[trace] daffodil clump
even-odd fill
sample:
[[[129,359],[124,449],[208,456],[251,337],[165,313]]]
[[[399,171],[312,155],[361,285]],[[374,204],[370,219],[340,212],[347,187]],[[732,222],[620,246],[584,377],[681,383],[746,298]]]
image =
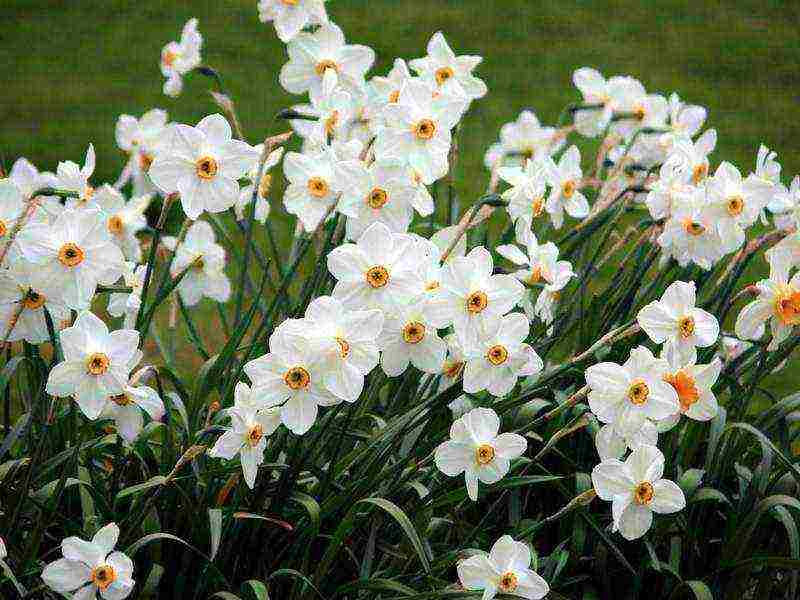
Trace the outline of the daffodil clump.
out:
[[[195,18],[160,53],[165,95],[178,97],[186,77],[209,76],[218,109],[195,124],[172,123],[163,109],[119,117],[114,134],[127,162],[116,183],[94,182],[96,155],[90,144],[82,165],[66,160],[47,173],[20,157],[0,183],[0,323],[5,363],[0,378],[4,401],[0,465],[0,596],[119,600],[130,597],[387,599],[490,598],[796,598],[800,565],[798,535],[797,396],[775,397],[773,373],[792,383],[791,355],[800,342],[800,176],[785,187],[775,153],[761,146],[752,173],[711,157],[718,139],[704,108],[646,90],[638,80],[580,67],[572,77],[577,91],[555,126],[545,126],[531,109],[504,126],[485,154],[486,195],[476,199],[459,195],[459,178],[483,176],[458,169],[458,139],[473,135],[462,119],[489,91],[477,72],[482,57],[455,53],[442,32],[433,34],[422,59],[396,59],[386,76],[371,74],[376,52],[349,41],[328,14],[325,0],[260,0],[257,12],[286,46],[287,61],[274,80],[301,101],[245,132],[219,74],[203,62],[203,38]],[[769,268],[761,280],[742,280],[751,265]],[[275,215],[289,215],[290,229],[277,231]]]

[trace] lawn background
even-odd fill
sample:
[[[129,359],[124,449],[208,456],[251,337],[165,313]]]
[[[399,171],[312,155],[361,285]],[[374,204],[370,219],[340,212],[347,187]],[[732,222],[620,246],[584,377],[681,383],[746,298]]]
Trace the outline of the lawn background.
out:
[[[607,75],[629,74],[640,79],[649,91],[667,94],[676,90],[683,99],[709,108],[708,125],[719,129],[719,142],[711,165],[725,158],[747,172],[753,169],[758,144],[763,142],[779,153],[785,184],[800,169],[798,103],[800,91],[800,2],[627,1],[433,0],[329,0],[328,13],[343,29],[349,42],[373,46],[378,56],[373,74],[385,74],[395,57],[421,57],[431,34],[441,29],[456,52],[483,55],[479,75],[489,84],[489,96],[475,103],[464,122],[456,180],[459,197],[476,198],[487,185],[481,157],[503,123],[514,119],[523,108],[533,109],[544,123],[554,124],[564,105],[579,98],[570,81],[574,68],[593,65]],[[271,25],[259,23],[255,0],[187,2],[160,0],[4,0],[0,15],[0,61],[5,71],[0,109],[0,155],[6,168],[23,155],[43,169],[53,170],[60,159],[82,162],[87,143],[94,142],[98,157],[94,183],[114,182],[125,161],[114,142],[114,126],[119,113],[138,115],[153,107],[166,108],[172,121],[191,123],[216,110],[207,93],[208,81],[194,74],[177,100],[164,96],[158,62],[162,45],[177,38],[185,21],[195,15],[204,36],[203,60],[221,72],[251,144],[280,129],[272,117],[280,109],[300,100],[281,91],[276,77],[287,56]],[[798,379],[784,373],[773,389],[791,391]]]

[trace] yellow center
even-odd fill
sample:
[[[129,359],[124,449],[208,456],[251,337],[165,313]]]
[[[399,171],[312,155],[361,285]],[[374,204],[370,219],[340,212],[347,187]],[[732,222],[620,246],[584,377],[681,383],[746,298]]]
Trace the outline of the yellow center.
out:
[[[699,400],[700,394],[693,377],[683,370],[679,370],[672,374],[667,374],[663,376],[664,381],[670,384],[675,390],[679,400],[681,412],[685,412],[695,403]]]
[[[109,565],[102,565],[93,569],[91,573],[91,582],[98,587],[101,591],[105,591],[116,579],[116,574],[114,568]]]
[[[486,444],[482,444],[477,448],[475,452],[475,456],[477,464],[481,465],[485,465],[490,463],[494,460],[495,456],[495,449],[490,445]]]
[[[454,380],[460,375],[463,370],[465,363],[461,362],[454,362],[446,361],[443,367],[443,374],[450,379]]]
[[[399,99],[400,94],[400,90],[393,90],[389,95],[389,103],[397,103]]]
[[[108,219],[107,226],[110,233],[114,234],[118,234],[122,232],[123,228],[123,222],[121,217],[117,215],[113,215]]]
[[[508,572],[503,574],[498,584],[499,590],[505,593],[512,593],[517,589],[518,585],[518,579],[516,575],[512,572]]]
[[[117,395],[111,397],[110,400],[119,406],[127,406],[133,403],[132,402],[125,392],[121,394]]]
[[[426,328],[424,324],[419,322],[410,322],[405,325],[402,331],[402,336],[405,342],[411,344],[416,344],[422,341],[426,334]]]
[[[285,5],[289,6],[293,6],[298,4],[299,0],[281,0],[281,2]]]
[[[693,335],[695,330],[695,322],[692,316],[685,316],[680,319],[678,323],[678,327],[680,335],[683,339],[687,339]]]
[[[543,211],[544,207],[544,200],[541,196],[533,199],[531,203],[531,209],[533,217],[537,217],[541,215]]]
[[[348,357],[350,353],[350,344],[344,339],[336,336],[335,340],[339,348],[339,353],[341,358],[344,359]]]
[[[482,312],[488,305],[488,298],[485,292],[481,291],[475,291],[469,295],[466,301],[466,310],[471,313],[476,314]]]
[[[527,146],[521,153],[521,155],[524,159],[529,160],[533,158],[535,154],[535,149],[531,146]]]
[[[320,177],[313,177],[308,180],[308,184],[307,184],[309,192],[311,195],[317,198],[322,198],[326,196],[329,192],[329,186],[327,182]]]
[[[331,114],[326,120],[324,125],[325,131],[328,136],[333,136],[335,132],[335,129],[338,124],[339,120],[339,112],[334,109]]]
[[[646,403],[649,396],[649,388],[644,381],[638,380],[631,384],[628,390],[628,398],[632,404],[639,405]]]
[[[267,199],[271,188],[272,176],[266,172],[262,177],[262,178],[258,187],[258,193],[261,198]]]
[[[175,60],[178,58],[178,54],[170,50],[163,52],[162,61],[165,66],[170,67],[174,64]]]
[[[252,447],[257,446],[261,440],[263,436],[263,428],[261,424],[256,424],[249,428],[247,439],[247,443]]]
[[[61,263],[63,265],[67,267],[74,267],[80,264],[84,260],[85,256],[84,252],[80,247],[73,243],[70,242],[63,245],[58,252],[58,259]]]
[[[692,175],[692,181],[695,185],[699,184],[702,180],[706,178],[708,173],[708,165],[704,163],[698,165],[694,167]]]
[[[706,229],[704,225],[691,219],[687,217],[683,222],[683,227],[686,232],[690,235],[695,237],[699,236],[705,233]]]
[[[339,70],[338,66],[333,60],[325,59],[316,64],[315,69],[317,75],[322,77],[327,69],[332,69],[337,72]]]
[[[416,123],[413,130],[416,137],[422,140],[429,140],[433,138],[436,132],[436,125],[431,119],[423,119]]]
[[[740,196],[736,196],[728,198],[727,203],[727,211],[729,215],[734,217],[739,215],[743,212],[744,206],[744,199]]]
[[[634,108],[633,112],[634,118],[640,121],[644,120],[645,116],[646,116],[646,112],[644,107],[640,105],[639,105]]]
[[[576,190],[576,185],[573,180],[569,180],[564,182],[562,186],[562,195],[567,199],[571,198]]]
[[[93,375],[101,375],[107,372],[110,362],[108,357],[102,353],[92,353],[86,361],[86,366],[87,372]]]
[[[24,308],[31,310],[35,310],[41,308],[45,303],[46,299],[44,295],[31,289],[29,289],[23,300],[23,304]]]
[[[527,279],[527,282],[532,285],[537,283],[541,280],[542,276],[542,269],[541,265],[537,265],[531,269],[531,273]]]
[[[648,505],[653,500],[654,494],[653,485],[649,482],[641,482],[636,487],[634,491],[634,500],[637,505]]]
[[[490,347],[486,354],[487,359],[492,365],[498,366],[506,362],[509,358],[509,354],[507,350],[504,346],[500,345],[497,345]]]
[[[215,159],[209,156],[204,156],[197,160],[196,165],[196,173],[201,179],[210,180],[218,173],[218,164]]]
[[[139,162],[141,170],[145,172],[149,171],[150,166],[151,166],[154,159],[155,158],[151,155],[143,152],[139,154]]]
[[[796,290],[788,285],[782,287],[778,293],[775,302],[775,312],[778,319],[785,325],[789,325],[793,326],[800,323],[800,290]]]
[[[297,390],[306,388],[310,383],[310,375],[306,369],[299,367],[293,367],[286,371],[284,378],[284,382],[290,389]]]
[[[367,197],[367,203],[371,208],[375,209],[379,209],[386,205],[389,199],[387,191],[383,189],[379,188],[374,188]]]
[[[454,72],[452,68],[448,66],[444,66],[436,70],[435,75],[436,80],[438,85],[442,85],[452,78],[454,76]]]
[[[8,228],[5,222],[1,220],[0,221],[0,237],[1,237],[5,236],[8,230]]]
[[[384,266],[378,265],[368,269],[365,275],[366,282],[373,288],[380,288],[386,286],[389,282],[390,277],[387,269]]]

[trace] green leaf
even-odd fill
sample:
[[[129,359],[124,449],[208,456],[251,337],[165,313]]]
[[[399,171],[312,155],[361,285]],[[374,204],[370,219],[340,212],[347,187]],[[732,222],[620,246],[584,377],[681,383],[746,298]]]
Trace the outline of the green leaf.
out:
[[[269,581],[277,577],[288,577],[300,580],[311,587],[317,594],[317,595],[324,600],[326,599],[316,586],[303,574],[293,569],[285,568],[274,571],[268,578]]]
[[[290,500],[299,504],[306,510],[313,528],[313,533],[311,536],[311,540],[315,537],[320,528],[321,516],[320,517],[321,510],[318,502],[314,498],[307,494],[297,491],[290,495]]]
[[[700,581],[694,580],[690,581],[686,581],[677,586],[669,598],[670,600],[674,600],[681,597],[685,597],[689,595],[688,592],[691,592],[697,600],[714,600],[710,590],[706,584]]]
[[[157,475],[145,482],[128,487],[119,492],[116,497],[115,502],[130,496],[134,496],[146,491],[151,488],[163,485],[167,480],[167,476]]]
[[[219,549],[222,531],[222,513],[221,509],[209,509],[208,512],[210,532],[210,551],[209,558],[213,561]]]
[[[258,600],[269,600],[269,595],[267,586],[263,582],[256,580],[252,579],[245,582],[242,586],[242,588],[249,587],[250,590],[256,598]]]
[[[336,591],[336,596],[350,592],[360,590],[367,590],[377,592],[393,592],[401,594],[403,596],[413,596],[417,594],[417,591],[394,580],[379,578],[362,579],[351,582],[339,587]]]
[[[689,504],[696,504],[706,502],[717,502],[726,504],[730,506],[731,503],[727,496],[718,490],[713,488],[700,488],[690,497]]]

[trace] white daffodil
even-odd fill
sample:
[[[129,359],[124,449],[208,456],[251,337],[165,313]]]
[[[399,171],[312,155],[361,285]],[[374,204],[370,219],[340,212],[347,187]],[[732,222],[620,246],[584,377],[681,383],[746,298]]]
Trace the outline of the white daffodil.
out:
[[[708,201],[712,207],[720,237],[725,245],[725,252],[733,252],[745,243],[745,230],[755,223],[765,206],[768,199],[769,187],[754,177],[743,178],[737,167],[728,162],[722,162],[707,183]]]
[[[213,458],[221,458],[230,460],[239,455],[245,481],[250,489],[254,488],[258,467],[263,463],[267,437],[275,431],[281,422],[277,410],[260,408],[253,398],[255,392],[242,382],[238,382],[234,390],[235,400],[234,406],[225,412],[231,419],[232,427],[220,436],[208,454]]]
[[[290,121],[292,127],[299,136],[303,138],[308,145],[322,147],[335,139],[344,139],[352,127],[356,109],[356,104],[352,95],[338,85],[338,79],[336,73],[333,69],[327,69],[323,77],[322,86],[319,92],[312,90],[310,94],[310,104],[295,105],[291,108],[304,117],[300,119],[294,119]]]
[[[117,145],[122,151],[128,154],[129,158],[121,176],[114,187],[120,188],[131,179],[134,196],[141,196],[156,191],[147,174],[154,158],[156,149],[163,139],[167,126],[168,115],[166,111],[159,109],[153,109],[143,114],[139,119],[131,115],[124,114],[119,117],[116,124],[115,136]]]
[[[115,523],[111,523],[98,530],[90,542],[73,536],[65,539],[61,542],[62,558],[46,565],[42,573],[42,578],[47,587],[60,594],[70,594],[74,600],[96,600],[98,592],[102,600],[121,600],[129,596],[133,590],[135,582],[132,578],[134,566],[130,558],[122,552],[114,551],[119,535],[119,529]]]
[[[170,271],[173,278],[185,272],[178,286],[178,291],[183,302],[188,306],[196,305],[204,296],[219,302],[227,302],[231,293],[231,284],[224,272],[225,262],[225,249],[216,242],[214,232],[211,226],[203,221],[197,221],[189,228],[183,241],[175,247],[175,239],[164,239],[164,244],[176,252]]]
[[[704,107],[696,105],[689,105],[681,101],[677,93],[672,93],[668,99],[669,113],[669,120],[668,131],[660,135],[658,139],[658,144],[663,151],[669,153],[676,139],[687,138],[693,138],[701,129],[707,117],[707,111]]]
[[[425,304],[416,304],[400,307],[397,312],[388,314],[380,337],[381,355],[381,366],[386,374],[391,377],[400,376],[408,367],[409,363],[425,373],[438,374],[444,363],[447,350],[446,344],[438,335],[436,328],[432,326],[426,315]]]
[[[76,320],[74,325],[62,330],[59,334],[64,360],[55,366],[49,374],[46,389],[49,394],[60,397],[72,396],[86,416],[93,420],[99,416],[107,402],[108,398],[122,393],[128,382],[128,375],[141,358],[141,353],[138,349],[139,332],[128,329],[118,330],[110,333],[105,323],[92,313],[84,312]]]
[[[771,200],[767,206],[768,210],[775,215],[774,219],[776,228],[785,230],[800,225],[800,176],[795,176],[791,182],[788,188],[779,183],[775,185],[774,192]]]
[[[56,298],[50,298],[40,291],[41,286],[34,267],[22,260],[18,260],[8,269],[0,269],[0,335],[8,342],[24,340],[32,344],[39,344],[50,340],[45,314],[45,307],[50,314],[54,327],[57,331],[60,323],[70,317],[70,310]]]
[[[629,142],[637,132],[645,128],[664,128],[669,116],[669,107],[667,99],[660,95],[647,93],[643,85],[637,80],[631,77],[613,77],[609,82],[608,93],[612,100],[613,108],[618,119],[612,122],[610,128],[612,132],[622,137]]]
[[[800,271],[789,278],[792,265],[791,253],[786,251],[770,253],[770,277],[757,282],[756,287],[760,296],[742,309],[736,319],[735,330],[737,337],[746,340],[755,340],[763,337],[766,321],[771,323],[772,340],[766,349],[773,351],[788,337],[796,325],[800,324]]]
[[[443,390],[453,385],[462,377],[467,359],[467,351],[463,346],[461,338],[454,333],[446,335],[444,339],[447,346],[447,356],[441,368],[441,373],[440,390]]]
[[[464,371],[463,380],[464,392],[474,394],[484,390],[497,397],[502,397],[511,392],[518,378],[536,374],[543,369],[543,362],[533,348],[524,342],[529,333],[530,324],[526,316],[520,313],[512,313],[501,317],[484,321],[479,328],[477,338],[467,348],[467,360]]]
[[[353,240],[359,239],[365,230],[375,222],[385,224],[392,233],[403,233],[407,231],[413,217],[413,208],[412,204],[416,191],[403,164],[397,161],[388,160],[376,162],[369,166],[353,161],[339,164],[336,169],[337,177],[342,183],[342,194],[338,207],[339,212],[347,216],[346,231],[347,238]]]
[[[694,282],[675,281],[666,289],[660,300],[651,302],[640,310],[637,316],[637,320],[643,331],[657,344],[664,344],[664,357],[672,363],[679,364],[692,363],[696,361],[698,347],[707,347],[716,343],[719,333],[719,324],[713,315],[702,309],[696,307],[696,287]]]
[[[457,86],[458,91],[463,92],[470,100],[484,97],[488,90],[486,84],[480,79],[473,75],[473,71],[482,61],[482,57],[468,55],[456,56],[448,44],[442,32],[436,32],[427,43],[427,57],[411,60],[408,65],[422,78],[430,83],[444,90]]]
[[[722,368],[722,362],[716,357],[710,364],[699,365],[693,360],[678,364],[671,362],[669,371],[663,375],[663,379],[674,388],[678,397],[680,411],[672,417],[677,421],[682,414],[695,421],[706,421],[712,419],[718,413],[718,404],[712,388],[716,383]]]
[[[123,274],[124,285],[132,288],[129,293],[113,293],[109,295],[108,305],[107,309],[109,314],[114,317],[124,317],[124,326],[127,330],[135,328],[135,321],[141,305],[141,297],[143,289],[143,284],[147,269],[147,265],[141,265],[137,266],[131,262],[126,262]]]
[[[599,71],[585,66],[574,71],[572,79],[574,84],[583,96],[583,103],[587,107],[578,107],[574,115],[574,121],[577,132],[586,137],[595,137],[601,134],[609,124],[614,111],[614,106],[609,88],[609,83]]]
[[[545,208],[550,215],[554,228],[558,229],[562,226],[564,218],[564,212],[574,218],[582,219],[588,215],[589,209],[588,201],[580,190],[582,183],[581,157],[578,148],[573,145],[562,156],[557,164],[550,158],[545,164],[546,176],[551,189],[545,204]]]
[[[26,210],[26,199],[14,183],[8,180],[0,180],[0,244],[5,245],[11,240],[13,244],[12,235],[17,228],[22,224],[21,220]]]
[[[469,343],[475,337],[482,322],[496,318],[506,314],[519,303],[524,293],[524,287],[515,277],[508,275],[492,275],[494,266],[492,256],[483,246],[472,249],[466,256],[454,258],[444,266],[438,294],[430,302],[431,311],[430,315],[434,326],[441,328],[453,324],[456,333]]]
[[[675,194],[671,216],[664,225],[664,230],[658,238],[658,244],[675,258],[682,267],[692,262],[706,270],[710,269],[725,253],[723,249],[726,245],[720,237],[716,224],[714,212],[707,200],[707,193],[705,187],[691,187],[688,192]]]
[[[629,434],[619,430],[613,423],[607,423],[601,427],[595,437],[595,446],[602,461],[612,458],[620,458],[629,450],[634,450],[642,445],[656,445],[659,433],[656,423],[647,418],[640,429],[636,432]]]
[[[513,433],[498,434],[500,427],[500,419],[493,410],[486,408],[477,408],[470,411],[455,421],[450,430],[450,439],[437,447],[434,458],[436,466],[441,472],[450,477],[457,476],[464,472],[468,495],[473,501],[477,501],[479,481],[489,485],[498,482],[508,473],[511,461],[524,453],[527,447],[527,443],[524,437]]]
[[[256,198],[254,219],[263,225],[270,214],[270,194],[272,190],[272,175],[270,171],[280,162],[284,152],[284,147],[278,147],[269,154],[264,164],[262,177],[259,183]],[[252,183],[241,188],[238,200],[234,208],[237,220],[242,221],[247,219],[246,209],[252,202],[255,182],[258,177],[260,157],[263,151],[263,143],[254,147],[254,154],[259,156],[246,176]]]
[[[452,91],[442,92],[434,96],[434,90],[425,82],[417,80],[410,80],[405,83],[396,102],[388,104],[384,109],[383,114],[386,124],[378,133],[375,142],[375,150],[377,158],[394,158],[406,161],[419,175],[424,183],[430,184],[444,176],[448,170],[448,156],[452,139],[451,130],[457,123],[466,107],[467,98]]]
[[[690,183],[696,186],[702,183],[709,174],[709,164],[708,155],[716,148],[717,136],[716,130],[708,129],[694,142],[689,138],[681,138],[674,141],[664,165],[667,169],[671,169],[680,175],[685,183]]]
[[[544,212],[545,204],[545,196],[547,181],[544,162],[531,159],[526,159],[523,167],[502,167],[498,169],[498,177],[512,186],[502,194],[503,199],[509,201],[506,209],[513,220],[525,220],[529,225]]]
[[[58,188],[64,190],[72,191],[78,194],[78,198],[73,198],[68,201],[68,207],[73,208],[80,208],[90,201],[95,190],[89,181],[95,170],[96,159],[94,147],[91,143],[87,150],[83,167],[72,161],[64,161],[58,163],[56,173]]]
[[[406,305],[423,292],[423,280],[417,268],[423,259],[409,235],[392,233],[384,223],[377,222],[369,226],[355,244],[344,244],[332,250],[327,257],[328,270],[337,280],[332,294],[348,307],[355,309],[377,308],[388,309]]]
[[[21,157],[14,162],[8,175],[8,180],[15,185],[26,199],[31,198],[36,191],[45,188],[57,188],[59,184],[58,178],[55,174],[48,172],[40,172],[30,161],[23,157]],[[60,204],[58,197],[49,197],[56,201]]]
[[[158,421],[165,415],[165,408],[162,400],[154,389],[148,386],[139,384],[131,380],[124,387],[121,393],[110,396],[99,418],[109,418],[114,420],[119,435],[128,443],[132,443],[142,431],[144,424],[143,413],[147,413],[153,421]]]
[[[328,19],[324,4],[325,0],[260,0],[258,4],[259,18],[261,22],[266,23],[272,21],[275,27],[277,35],[282,42],[287,43],[294,39],[306,26],[319,25],[327,23]]]
[[[136,236],[138,232],[147,227],[147,221],[144,214],[152,198],[148,195],[133,199],[127,203],[122,194],[110,185],[104,185],[96,189],[89,204],[90,207],[100,210],[112,239],[116,245],[120,247],[126,259],[136,262],[141,262],[142,258],[141,244]]]
[[[547,582],[530,568],[532,558],[530,550],[526,544],[514,540],[508,535],[504,535],[495,542],[488,555],[477,554],[459,562],[457,566],[458,575],[462,586],[469,590],[483,590],[482,600],[492,600],[498,593],[507,594],[533,600],[542,600],[550,591]]]
[[[660,167],[658,178],[649,185],[649,191],[645,200],[645,204],[654,220],[668,219],[671,215],[677,198],[683,198],[690,194],[693,189],[693,185],[685,183],[682,173],[674,168],[675,165],[664,164]]]
[[[235,204],[239,195],[238,179],[244,176],[256,158],[255,150],[244,141],[232,139],[232,132],[227,120],[219,113],[204,117],[195,127],[182,124],[171,124],[167,133],[168,139],[159,148],[149,171],[149,175],[154,184],[165,194],[178,192],[184,212],[191,219],[196,219],[205,211],[216,213],[226,210]]]
[[[162,49],[160,63],[162,74],[167,78],[163,87],[163,94],[173,97],[177,97],[181,93],[183,85],[183,76],[199,66],[201,62],[201,51],[203,38],[197,29],[198,22],[196,18],[192,18],[185,24],[178,42],[174,41],[169,43]]]
[[[336,160],[330,151],[323,149],[305,153],[288,152],[283,163],[284,174],[289,183],[284,194],[283,203],[288,213],[295,215],[299,219],[306,231],[313,232],[332,206],[337,203],[340,190],[337,182],[334,178],[333,166]]]
[[[778,201],[777,210],[773,210],[776,194],[786,189],[781,183],[780,179],[782,167],[777,160],[777,154],[762,144],[760,144],[756,159],[756,170],[747,177],[750,179],[754,179],[762,184],[761,190],[763,195],[762,202],[771,212],[781,212],[780,201]],[[762,210],[762,221],[766,223],[766,217]]]
[[[243,369],[253,384],[252,393],[255,403],[267,408],[280,407],[279,420],[295,434],[302,435],[310,429],[316,420],[319,406],[332,406],[342,401],[327,390],[324,384],[324,367],[312,344],[303,337],[304,330],[302,322],[296,320],[283,322],[270,337],[269,353],[247,363]],[[336,343],[330,340],[331,347]]]
[[[646,419],[659,420],[675,414],[680,408],[678,397],[674,388],[663,379],[669,371],[669,365],[665,359],[656,359],[647,348],[640,346],[631,350],[629,359],[622,365],[609,362],[602,362],[587,368],[585,375],[590,391],[588,397],[590,408],[601,423],[612,423],[622,435],[631,436],[641,429]]]
[[[528,160],[539,162],[546,157],[550,156],[562,148],[565,142],[565,136],[560,136],[556,128],[542,126],[535,113],[526,109],[518,116],[516,120],[503,125],[500,130],[499,142],[490,146],[484,158],[485,167],[492,170],[502,165],[521,166]]]
[[[18,235],[16,239],[25,259],[36,265],[38,279],[46,296],[61,301],[72,309],[83,310],[89,307],[98,284],[111,285],[118,280],[124,270],[124,258],[120,249],[112,240],[102,213],[96,209],[76,210],[66,209],[57,219],[53,225],[41,222],[28,224]]]
[[[385,77],[381,76],[376,76],[369,80],[367,88],[369,94],[368,107],[369,125],[373,133],[377,133],[385,124],[382,113],[385,106],[398,101],[400,92],[407,81],[414,79],[404,59],[396,58],[392,68]]]
[[[497,253],[515,264],[525,267],[513,273],[514,277],[529,285],[544,283],[546,288],[550,291],[560,291],[575,274],[569,261],[558,261],[559,250],[553,242],[548,242],[540,246],[536,237],[525,221],[518,221],[516,228],[516,240],[525,247],[526,253],[522,252],[516,245],[501,245],[496,248]]]
[[[355,402],[361,394],[365,376],[378,365],[379,349],[378,340],[384,324],[384,313],[379,310],[347,310],[341,301],[329,296],[323,296],[317,298],[310,303],[302,320],[302,327],[297,330],[303,336],[310,341],[314,348],[314,352],[321,360],[325,387],[337,397],[348,402]]]
[[[594,488],[600,498],[613,503],[612,508],[614,531],[618,530],[626,540],[632,540],[642,537],[652,526],[653,513],[666,514],[677,512],[683,509],[686,504],[683,492],[679,486],[672,481],[662,478],[664,467],[664,456],[655,446],[643,445],[632,452],[625,462],[614,459],[604,460],[592,470],[592,480]]]
[[[371,48],[361,45],[347,45],[342,30],[333,23],[329,22],[324,24],[313,33],[300,32],[287,46],[289,61],[282,67],[279,78],[281,86],[291,94],[301,94],[308,92],[319,94],[322,89],[322,83],[325,72],[330,69],[336,72],[339,85],[349,92],[358,93],[365,85],[364,76],[374,63],[375,53]]]

